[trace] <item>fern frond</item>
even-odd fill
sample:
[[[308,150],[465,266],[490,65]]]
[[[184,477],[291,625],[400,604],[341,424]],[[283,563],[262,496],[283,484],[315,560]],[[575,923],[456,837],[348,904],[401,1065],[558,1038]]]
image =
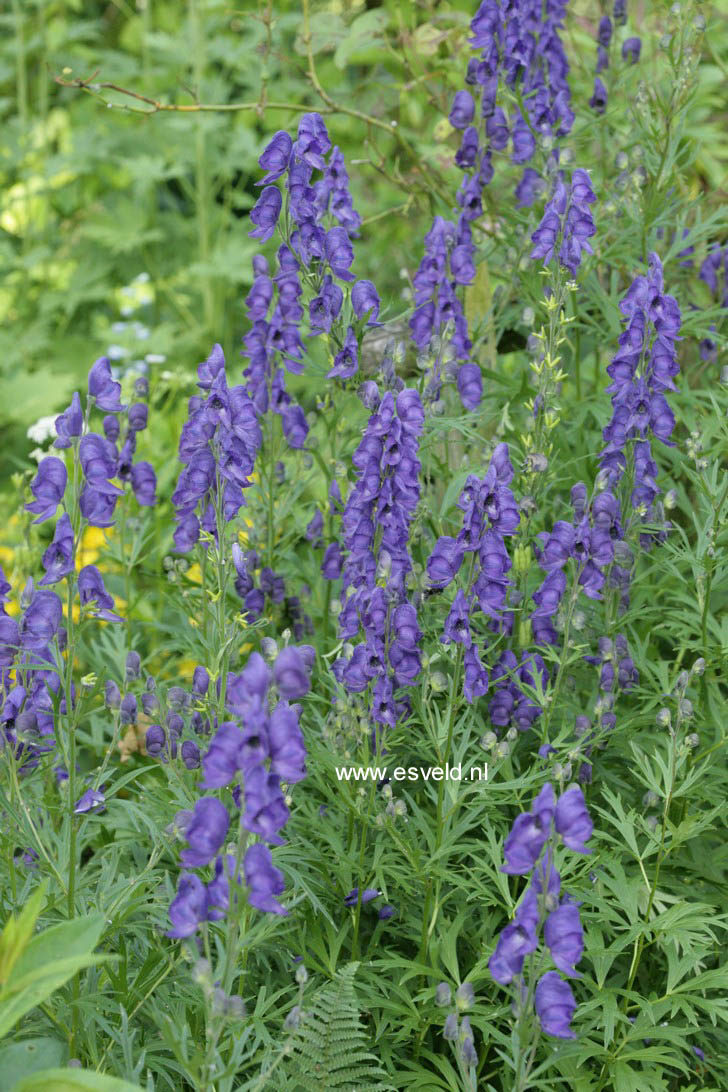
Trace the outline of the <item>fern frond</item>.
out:
[[[359,963],[352,963],[337,972],[333,981],[319,988],[313,996],[301,1021],[297,1038],[294,1042],[286,1076],[288,1080],[286,1087],[297,1092],[392,1092],[392,1086],[386,1083],[386,1075],[380,1067],[375,1056],[369,1051],[365,1029],[362,1024],[353,982]]]

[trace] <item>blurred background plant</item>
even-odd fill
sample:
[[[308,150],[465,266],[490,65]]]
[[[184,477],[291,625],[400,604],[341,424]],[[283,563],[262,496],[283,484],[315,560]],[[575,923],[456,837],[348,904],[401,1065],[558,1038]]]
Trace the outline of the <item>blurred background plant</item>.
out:
[[[96,356],[106,352],[120,370],[132,365],[192,374],[192,364],[218,340],[228,352],[243,332],[242,299],[251,280],[247,214],[255,199],[256,158],[271,132],[294,125],[298,112],[322,109],[333,138],[351,162],[354,197],[366,227],[358,249],[358,268],[377,283],[391,320],[408,304],[407,271],[416,268],[431,215],[451,204],[459,173],[451,164],[458,137],[446,119],[453,91],[461,87],[472,6],[465,0],[377,3],[352,0],[315,3],[248,1],[238,7],[219,0],[13,0],[0,13],[0,190],[0,426],[3,442],[0,491],[34,445],[25,432],[37,419],[61,408]],[[728,25],[715,4],[702,8],[709,26],[698,88],[680,138],[697,150],[690,176],[682,179],[683,197],[708,192],[717,206],[725,187],[728,152],[724,83],[728,69]],[[587,104],[593,73],[594,29],[600,11],[591,0],[572,3],[567,36],[574,104]],[[108,89],[85,92],[53,81],[89,80],[111,83],[180,110],[154,112],[153,104]],[[642,3],[630,14],[631,26],[646,36],[661,29],[662,6]],[[580,131],[580,142],[601,139],[601,153],[607,156],[612,112]],[[629,125],[628,98],[634,88],[621,77],[612,92],[621,126]],[[195,112],[197,103],[220,105],[220,110]]]

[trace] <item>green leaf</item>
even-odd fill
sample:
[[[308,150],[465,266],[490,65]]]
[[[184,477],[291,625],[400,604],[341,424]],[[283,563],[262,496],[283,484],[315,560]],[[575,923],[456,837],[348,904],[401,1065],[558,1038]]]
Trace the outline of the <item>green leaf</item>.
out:
[[[139,1086],[123,1080],[101,1074],[91,1070],[54,1068],[42,1071],[28,1077],[15,1086],[12,1092],[142,1092]]]
[[[372,10],[364,13],[355,19],[352,23],[347,36],[337,47],[334,57],[335,66],[342,70],[349,64],[363,61],[368,51],[373,47],[381,47],[383,43],[382,34],[389,21],[389,15],[381,10]]]
[[[102,931],[104,920],[101,914],[92,914],[51,928],[38,935],[29,943],[0,992],[0,1038],[7,1034],[20,1018],[45,1000],[82,968],[102,961],[109,957],[92,955],[92,950],[97,943]],[[64,954],[58,959],[59,951]]]
[[[10,1092],[21,1079],[41,1070],[61,1065],[64,1060],[65,1044],[59,1040],[48,1037],[37,1037],[5,1045],[0,1051],[0,1092]]]
[[[0,937],[0,988],[8,981],[15,965],[29,943],[35,924],[43,905],[45,894],[45,889],[44,885],[35,891],[18,916],[11,915],[6,924]]]

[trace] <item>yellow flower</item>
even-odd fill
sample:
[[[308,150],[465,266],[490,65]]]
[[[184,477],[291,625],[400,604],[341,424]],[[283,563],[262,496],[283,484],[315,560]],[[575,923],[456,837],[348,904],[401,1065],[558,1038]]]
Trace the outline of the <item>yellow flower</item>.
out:
[[[99,556],[99,550],[107,544],[107,538],[104,529],[93,527],[87,527],[83,534],[81,543],[76,555],[76,570],[78,571],[86,565],[95,563]]]
[[[193,563],[186,571],[185,576],[192,582],[198,584],[202,584],[202,572],[199,563]]]

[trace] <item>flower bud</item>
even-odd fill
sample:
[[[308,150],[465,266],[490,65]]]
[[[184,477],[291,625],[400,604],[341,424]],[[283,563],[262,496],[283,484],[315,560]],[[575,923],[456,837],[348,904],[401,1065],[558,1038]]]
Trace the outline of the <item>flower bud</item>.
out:
[[[461,984],[456,992],[455,998],[457,1007],[460,1011],[467,1011],[474,1003],[475,999],[473,986],[469,981]]]
[[[306,967],[301,963],[297,968],[295,974],[295,978],[296,982],[300,985],[305,985],[308,980],[309,976]]]
[[[131,651],[126,655],[125,668],[125,675],[126,681],[131,681],[140,677],[141,669],[141,659],[139,655],[136,651]]]
[[[440,982],[436,988],[435,995],[435,1002],[438,1007],[448,1007],[451,1003],[452,998],[450,986],[445,982]]]
[[[671,723],[671,714],[668,708],[663,707],[657,714],[656,719],[657,725],[660,727],[669,727]]]

